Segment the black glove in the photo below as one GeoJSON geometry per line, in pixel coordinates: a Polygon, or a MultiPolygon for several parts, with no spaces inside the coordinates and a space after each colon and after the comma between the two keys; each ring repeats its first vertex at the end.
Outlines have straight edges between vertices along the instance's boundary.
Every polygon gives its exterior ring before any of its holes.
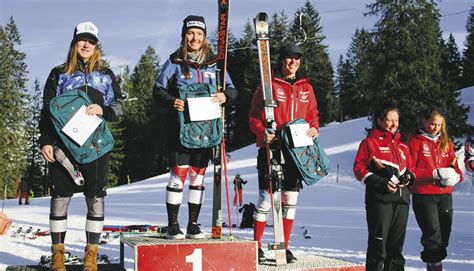
{"type": "Polygon", "coordinates": [[[375,174],[372,174],[365,179],[365,183],[366,185],[374,190],[379,193],[383,193],[387,192],[387,189],[389,180],[385,178],[379,176],[375,174]]]}
{"type": "Polygon", "coordinates": [[[412,172],[407,170],[404,174],[400,176],[399,181],[400,179],[400,185],[404,185],[407,186],[411,183],[416,181],[416,177],[415,176],[412,172]]]}

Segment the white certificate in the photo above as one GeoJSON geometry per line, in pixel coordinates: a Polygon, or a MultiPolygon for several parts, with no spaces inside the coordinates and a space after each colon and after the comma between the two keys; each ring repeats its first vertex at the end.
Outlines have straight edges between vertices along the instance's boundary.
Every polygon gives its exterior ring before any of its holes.
{"type": "Polygon", "coordinates": [[[189,111],[190,121],[200,121],[216,119],[221,117],[221,108],[219,104],[211,102],[212,97],[201,97],[197,98],[189,98],[187,99],[189,111]]]}
{"type": "Polygon", "coordinates": [[[86,140],[87,140],[100,124],[102,121],[102,119],[96,115],[89,115],[85,114],[86,108],[83,104],[79,109],[73,116],[66,124],[63,128],[62,131],[73,140],[80,146],[82,146],[86,140]]]}
{"type": "Polygon", "coordinates": [[[294,124],[289,126],[292,139],[294,147],[299,147],[313,145],[314,143],[312,138],[306,135],[306,133],[310,128],[308,123],[303,123],[301,124],[294,124]]]}

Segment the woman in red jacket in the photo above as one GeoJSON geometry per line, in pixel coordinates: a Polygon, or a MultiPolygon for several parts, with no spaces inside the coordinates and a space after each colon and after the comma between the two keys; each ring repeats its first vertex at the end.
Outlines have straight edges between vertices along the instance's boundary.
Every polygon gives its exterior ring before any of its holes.
{"type": "MultiPolygon", "coordinates": [[[[283,166],[282,199],[283,223],[287,262],[291,263],[296,259],[288,248],[288,244],[295,215],[298,195],[302,185],[302,181],[299,177],[298,169],[291,162],[282,163],[282,160],[288,161],[292,158],[281,159],[282,153],[279,141],[276,137],[276,131],[267,132],[263,96],[262,91],[259,87],[253,96],[251,108],[249,115],[249,127],[256,136],[258,150],[257,164],[259,183],[259,198],[254,217],[255,221],[254,228],[254,240],[258,241],[258,258],[259,262],[265,261],[261,240],[265,229],[268,213],[271,207],[270,201],[269,186],[266,176],[267,170],[266,143],[270,144],[273,156],[283,166]]],[[[305,133],[312,138],[318,136],[319,122],[316,98],[308,78],[301,75],[299,71],[303,55],[299,46],[292,44],[280,47],[279,61],[272,78],[273,99],[278,101],[278,105],[274,110],[275,120],[278,131],[287,123],[297,118],[305,119],[309,123],[310,129],[305,133]]]]}
{"type": "Polygon", "coordinates": [[[368,245],[366,257],[366,270],[403,270],[405,262],[402,252],[404,243],[409,210],[409,191],[407,186],[414,177],[407,169],[409,162],[409,154],[408,147],[400,142],[399,123],[399,112],[397,108],[390,106],[385,106],[373,116],[374,123],[373,127],[366,139],[361,142],[354,163],[354,173],[357,179],[366,184],[365,202],[366,206],[366,218],[368,226],[368,245]]]}
{"type": "Polygon", "coordinates": [[[423,116],[423,128],[416,133],[409,136],[408,143],[410,149],[412,164],[411,169],[417,177],[417,179],[410,188],[413,195],[413,209],[419,226],[422,232],[421,242],[424,248],[421,254],[421,259],[427,263],[427,270],[442,270],[442,260],[446,258],[447,254],[447,248],[451,230],[452,220],[452,196],[453,186],[462,180],[462,174],[458,167],[457,160],[453,148],[453,143],[449,140],[446,128],[446,123],[444,115],[437,109],[433,109],[423,116]]]}

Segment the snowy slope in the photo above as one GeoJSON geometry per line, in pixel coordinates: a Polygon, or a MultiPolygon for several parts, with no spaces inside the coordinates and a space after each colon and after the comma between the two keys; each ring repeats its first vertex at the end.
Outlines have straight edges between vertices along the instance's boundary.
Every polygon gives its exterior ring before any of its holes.
{"type": "MultiPolygon", "coordinates": [[[[333,123],[321,129],[321,141],[334,164],[331,173],[319,183],[311,187],[305,187],[300,195],[297,211],[296,220],[290,245],[295,254],[318,254],[360,262],[364,262],[367,237],[364,203],[364,186],[355,179],[352,172],[352,165],[359,143],[365,136],[365,128],[371,125],[366,117],[341,123],[333,123]],[[303,239],[303,225],[312,234],[312,239],[303,239]]],[[[165,174],[129,185],[109,189],[106,201],[106,224],[166,224],[165,189],[170,174],[165,174]]],[[[465,182],[457,187],[454,196],[454,221],[450,245],[448,249],[449,256],[444,265],[446,270],[474,270],[474,201],[472,195],[472,176],[466,175],[465,182]]],[[[41,255],[49,253],[50,241],[49,237],[41,237],[34,240],[12,237],[8,234],[0,237],[0,270],[4,270],[9,264],[36,264],[41,255]]],[[[228,166],[229,179],[238,173],[248,182],[244,187],[244,202],[257,202],[256,147],[251,145],[231,153],[232,159],[228,166]]],[[[5,214],[13,220],[15,224],[27,227],[48,229],[49,198],[34,198],[29,206],[18,206],[15,199],[5,201],[5,214]]],[[[85,241],[84,227],[86,210],[84,197],[78,194],[73,197],[68,215],[69,230],[66,237],[66,248],[74,254],[82,255],[85,241]]],[[[407,270],[424,270],[424,266],[419,257],[421,247],[419,240],[421,234],[412,212],[410,214],[404,251],[407,261],[407,270]]],[[[212,199],[212,168],[210,167],[206,176],[207,191],[204,206],[199,220],[206,232],[210,234],[212,199]]],[[[118,261],[120,243],[116,240],[100,247],[100,253],[108,254],[110,258],[118,261]]],[[[462,100],[467,104],[474,103],[474,88],[462,90],[462,100]]],[[[234,235],[241,237],[252,238],[252,229],[234,229],[234,235]]],[[[187,206],[183,204],[180,213],[180,224],[187,225],[187,206]]],[[[267,244],[272,238],[272,229],[268,228],[262,241],[267,244]]],[[[132,268],[132,259],[128,250],[126,262],[128,268],[132,268]]],[[[236,219],[236,210],[233,206],[231,213],[234,224],[236,219]]],[[[474,119],[470,117],[471,124],[474,119]]]]}

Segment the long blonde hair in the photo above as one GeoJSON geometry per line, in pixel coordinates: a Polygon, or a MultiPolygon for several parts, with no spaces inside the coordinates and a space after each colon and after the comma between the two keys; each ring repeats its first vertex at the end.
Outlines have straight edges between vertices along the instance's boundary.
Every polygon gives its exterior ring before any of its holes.
{"type": "MultiPolygon", "coordinates": [[[[181,41],[181,46],[178,52],[178,57],[184,60],[184,63],[181,68],[182,73],[185,75],[186,79],[190,79],[190,73],[188,61],[189,61],[188,54],[188,45],[186,40],[186,36],[184,36],[181,41]]],[[[207,60],[210,54],[211,49],[208,41],[205,37],[201,45],[200,52],[199,60],[198,58],[197,63],[201,64],[207,60]]]]}
{"type": "Polygon", "coordinates": [[[446,153],[449,149],[451,142],[448,135],[446,125],[446,118],[444,115],[439,109],[433,108],[424,115],[423,118],[425,122],[428,121],[432,120],[436,117],[440,117],[443,119],[440,130],[440,146],[442,151],[446,153]]]}
{"type": "MultiPolygon", "coordinates": [[[[75,41],[71,43],[66,62],[64,71],[68,74],[72,74],[78,70],[82,69],[81,68],[79,64],[79,59],[75,41]]],[[[101,54],[97,44],[94,49],[94,53],[93,54],[89,59],[84,72],[91,74],[94,70],[98,70],[101,66],[101,54]]]]}

